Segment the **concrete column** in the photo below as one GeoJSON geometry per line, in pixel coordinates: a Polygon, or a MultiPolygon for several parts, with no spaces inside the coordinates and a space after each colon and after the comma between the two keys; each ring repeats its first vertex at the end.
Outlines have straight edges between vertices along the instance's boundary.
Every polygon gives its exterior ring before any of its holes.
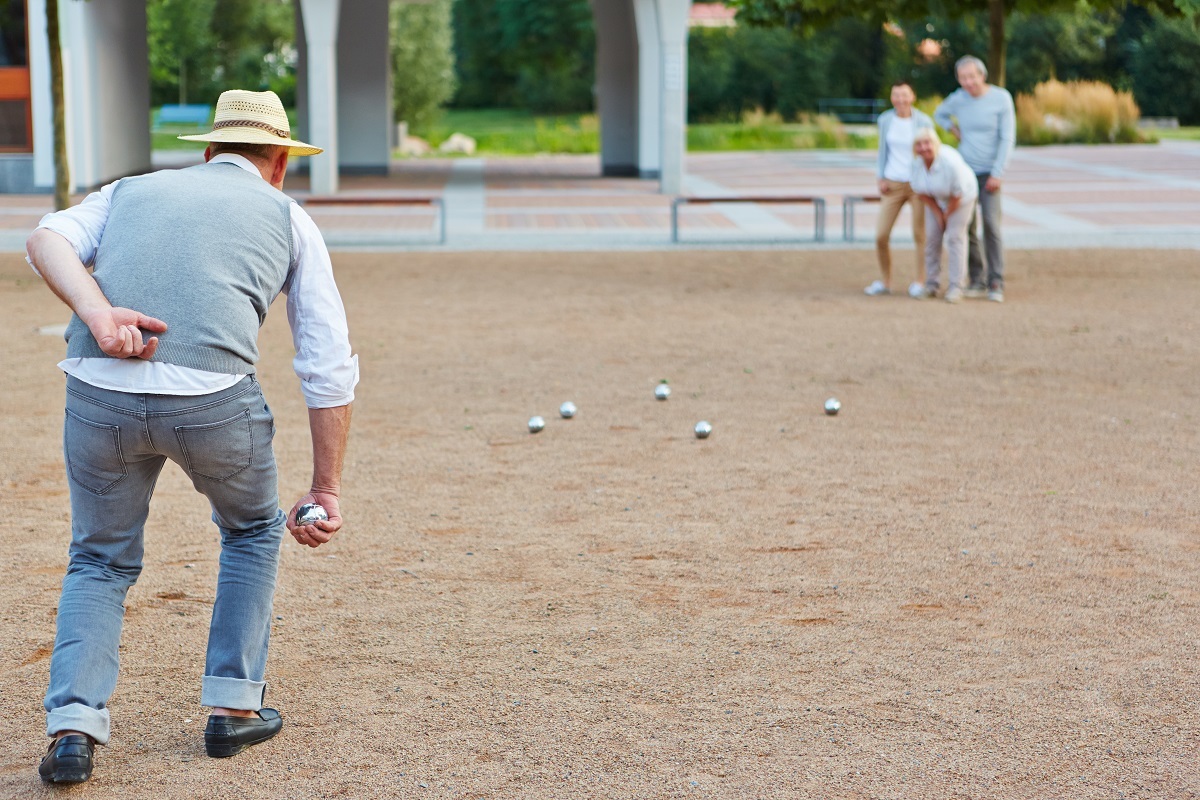
{"type": "Polygon", "coordinates": [[[632,0],[592,0],[596,39],[596,90],[600,127],[602,175],[611,176],[637,175],[639,171],[638,160],[638,59],[637,34],[632,0]]]}
{"type": "MultiPolygon", "coordinates": [[[[87,189],[126,175],[144,172],[150,168],[149,107],[149,84],[145,5],[142,0],[113,0],[103,3],[61,3],[60,8],[60,35],[63,53],[64,90],[71,190],[87,189]]],[[[51,150],[50,173],[52,177],[52,130],[47,134],[51,150]]]]}
{"type": "Polygon", "coordinates": [[[639,175],[644,178],[656,178],[660,177],[661,125],[661,50],[658,31],[656,0],[633,0],[638,50],[638,161],[639,175]]]}
{"type": "Polygon", "coordinates": [[[27,17],[33,135],[33,184],[38,189],[54,189],[53,137],[53,114],[50,73],[49,45],[46,30],[45,0],[30,0],[27,7],[27,17]]]}
{"type": "Polygon", "coordinates": [[[661,152],[660,193],[678,195],[682,190],[684,170],[684,156],[686,151],[687,23],[691,0],[656,0],[659,39],[661,50],[661,152]]]}
{"type": "Polygon", "coordinates": [[[340,0],[299,0],[304,35],[306,87],[299,87],[300,92],[307,88],[305,108],[307,119],[306,141],[325,149],[323,154],[309,158],[312,194],[332,194],[338,191],[338,110],[337,49],[340,0]]]}
{"type": "Polygon", "coordinates": [[[389,0],[355,0],[342,4],[337,36],[337,58],[338,164],[341,172],[387,174],[389,164],[393,109],[390,73],[389,30],[389,0]]]}

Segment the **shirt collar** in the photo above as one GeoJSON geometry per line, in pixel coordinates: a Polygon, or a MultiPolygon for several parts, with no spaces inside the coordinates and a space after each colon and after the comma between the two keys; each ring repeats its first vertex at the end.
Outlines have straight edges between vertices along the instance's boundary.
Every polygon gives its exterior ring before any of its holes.
{"type": "Polygon", "coordinates": [[[208,163],[212,164],[221,163],[228,163],[233,164],[248,172],[252,173],[257,176],[262,177],[259,168],[249,160],[243,156],[235,153],[221,153],[211,158],[208,163]]]}

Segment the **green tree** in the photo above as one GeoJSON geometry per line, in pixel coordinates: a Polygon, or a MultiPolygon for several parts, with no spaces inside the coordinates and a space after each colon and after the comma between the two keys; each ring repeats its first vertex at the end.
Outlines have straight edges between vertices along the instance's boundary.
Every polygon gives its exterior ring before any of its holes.
{"type": "Polygon", "coordinates": [[[1132,56],[1132,80],[1135,97],[1145,115],[1176,117],[1184,124],[1200,124],[1200,73],[1196,73],[1200,60],[1200,32],[1191,21],[1166,18],[1159,16],[1146,30],[1134,49],[1132,56]]]}
{"type": "Polygon", "coordinates": [[[147,0],[147,31],[152,92],[161,103],[164,88],[176,90],[175,101],[181,104],[188,102],[190,88],[197,83],[209,85],[217,63],[216,48],[211,26],[216,0],[147,0]]]}
{"type": "Polygon", "coordinates": [[[453,104],[460,107],[512,107],[544,112],[586,111],[593,108],[595,37],[589,0],[454,0],[455,47],[459,87],[453,104]]]}
{"type": "MultiPolygon", "coordinates": [[[[857,17],[878,20],[910,19],[931,14],[939,14],[955,18],[982,13],[987,17],[989,78],[1000,86],[1006,82],[1006,21],[1011,13],[1046,14],[1075,7],[1078,0],[894,0],[887,2],[880,0],[726,0],[727,4],[738,8],[738,19],[754,25],[824,27],[839,19],[857,17]]],[[[1169,15],[1192,15],[1200,10],[1200,0],[1091,0],[1086,4],[1094,11],[1118,10],[1132,3],[1169,15]]]]}
{"type": "Polygon", "coordinates": [[[294,10],[289,0],[147,0],[147,21],[152,103],[180,102],[214,102],[220,91],[229,88],[276,91],[287,105],[294,104],[296,63],[294,10]]]}
{"type": "Polygon", "coordinates": [[[437,0],[422,4],[391,0],[390,35],[395,118],[406,121],[414,128],[424,128],[434,121],[439,111],[453,96],[456,86],[450,0],[437,0]]]}

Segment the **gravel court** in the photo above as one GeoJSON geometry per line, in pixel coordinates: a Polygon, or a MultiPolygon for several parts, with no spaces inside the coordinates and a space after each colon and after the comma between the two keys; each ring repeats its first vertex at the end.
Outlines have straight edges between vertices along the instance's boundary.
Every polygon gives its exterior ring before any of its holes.
{"type": "MultiPolygon", "coordinates": [[[[129,597],[112,746],[100,749],[91,791],[118,798],[265,797],[881,797],[1191,797],[1197,794],[1197,491],[1190,476],[1198,446],[1195,307],[1200,287],[1191,251],[1014,251],[1005,305],[862,297],[872,252],[763,252],[335,254],[335,263],[363,373],[345,482],[346,530],[325,549],[284,546],[267,697],[286,717],[282,736],[228,762],[203,757],[198,685],[216,568],[216,537],[203,504],[177,470],[165,470],[148,526],[146,572],[129,597]],[[700,418],[715,428],[704,442],[691,433],[700,418]],[[661,378],[674,388],[666,403],[652,395],[661,378]],[[844,403],[837,418],[821,411],[830,395],[844,403]],[[536,437],[525,429],[533,413],[548,421],[536,437]],[[565,399],[580,409],[570,421],[555,412],[565,399]]],[[[35,330],[64,320],[63,308],[15,255],[0,260],[0,292],[21,345],[2,358],[14,380],[0,401],[12,432],[1,455],[8,553],[1,563],[0,731],[12,745],[0,759],[0,797],[49,797],[35,776],[54,609],[69,529],[61,460],[62,340],[35,330]]],[[[263,329],[261,377],[277,421],[282,496],[299,497],[310,471],[304,409],[290,371],[291,344],[280,308],[263,329]]]]}

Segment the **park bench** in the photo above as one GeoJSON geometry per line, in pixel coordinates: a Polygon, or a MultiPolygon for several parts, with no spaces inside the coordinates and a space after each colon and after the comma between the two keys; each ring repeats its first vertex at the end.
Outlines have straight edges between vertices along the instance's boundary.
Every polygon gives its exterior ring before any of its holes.
{"type": "Polygon", "coordinates": [[[154,126],[155,130],[167,125],[200,127],[207,125],[212,113],[211,105],[195,104],[185,104],[183,105],[164,105],[160,108],[154,126]]]}
{"type": "Polygon", "coordinates": [[[822,115],[831,115],[837,117],[842,123],[874,123],[882,112],[888,108],[888,102],[880,99],[827,98],[820,98],[818,102],[818,113],[822,115]]]}
{"type": "Polygon", "coordinates": [[[301,199],[301,203],[306,207],[323,206],[340,207],[363,206],[428,206],[433,209],[436,217],[438,244],[446,244],[446,217],[443,199],[438,196],[421,197],[407,196],[359,196],[338,194],[323,196],[309,196],[301,199]]]}
{"type": "Polygon", "coordinates": [[[680,242],[678,218],[680,206],[685,205],[740,203],[763,204],[811,204],[814,209],[814,230],[813,241],[823,243],[825,228],[825,201],[823,197],[807,196],[681,196],[673,199],[671,207],[671,239],[674,244],[680,242]]]}
{"type": "Polygon", "coordinates": [[[855,240],[855,206],[860,203],[877,203],[881,201],[881,197],[877,195],[867,195],[861,196],[849,195],[843,197],[842,212],[843,239],[848,242],[855,240]]]}

